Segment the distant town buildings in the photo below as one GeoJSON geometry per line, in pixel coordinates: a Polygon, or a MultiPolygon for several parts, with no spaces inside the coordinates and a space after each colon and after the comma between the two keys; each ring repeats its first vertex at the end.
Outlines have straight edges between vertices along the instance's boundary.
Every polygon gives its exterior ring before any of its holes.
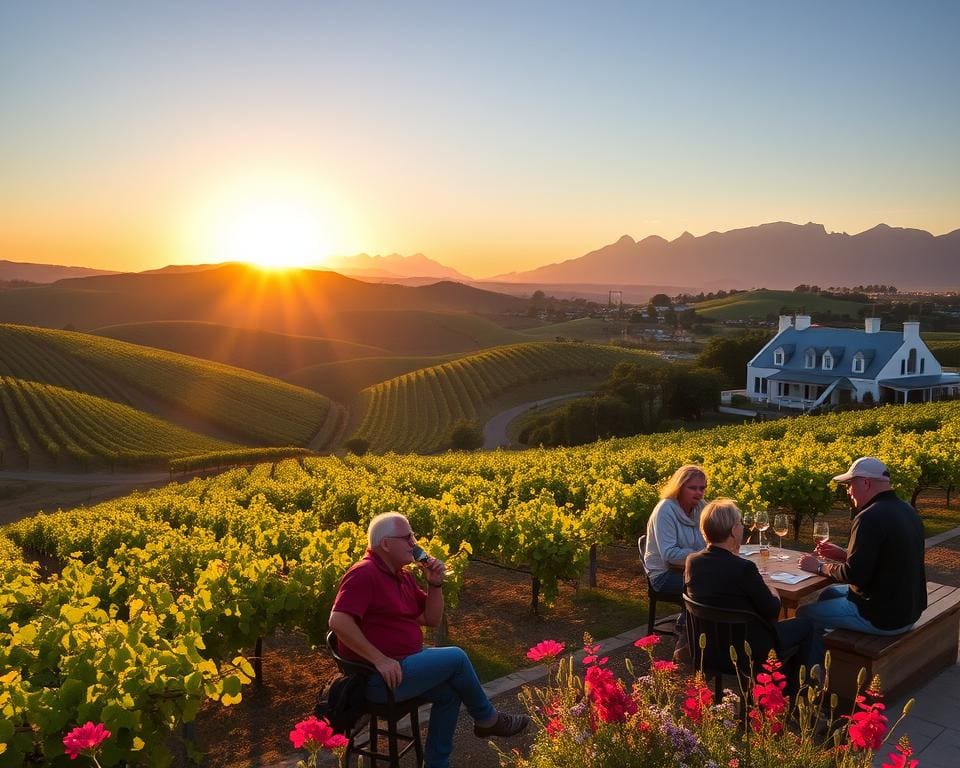
{"type": "Polygon", "coordinates": [[[870,403],[917,403],[957,396],[960,392],[960,375],[944,373],[941,365],[920,337],[919,322],[904,322],[902,332],[881,331],[879,318],[866,318],[863,330],[822,327],[812,324],[808,315],[781,315],[779,321],[778,332],[747,365],[746,395],[754,401],[803,410],[826,405],[835,405],[853,402],[870,403]]]}

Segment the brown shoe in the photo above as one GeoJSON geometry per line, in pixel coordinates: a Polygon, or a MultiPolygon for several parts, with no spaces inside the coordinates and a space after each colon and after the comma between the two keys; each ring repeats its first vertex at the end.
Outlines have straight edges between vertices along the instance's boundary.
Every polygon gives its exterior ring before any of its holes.
{"type": "Polygon", "coordinates": [[[474,732],[477,737],[509,737],[517,735],[523,732],[528,726],[530,722],[530,717],[525,714],[511,714],[500,712],[496,720],[492,725],[484,727],[477,724],[474,725],[474,732]]]}

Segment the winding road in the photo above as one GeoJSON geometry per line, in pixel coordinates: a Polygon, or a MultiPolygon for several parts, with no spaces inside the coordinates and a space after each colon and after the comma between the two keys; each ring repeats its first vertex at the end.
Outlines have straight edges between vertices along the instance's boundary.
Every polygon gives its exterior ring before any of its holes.
{"type": "Polygon", "coordinates": [[[590,392],[577,392],[545,398],[540,400],[524,403],[504,411],[491,418],[485,425],[483,431],[484,443],[483,450],[492,450],[498,448],[509,448],[511,444],[507,434],[507,428],[510,422],[518,416],[534,408],[563,400],[586,396],[590,392]]]}

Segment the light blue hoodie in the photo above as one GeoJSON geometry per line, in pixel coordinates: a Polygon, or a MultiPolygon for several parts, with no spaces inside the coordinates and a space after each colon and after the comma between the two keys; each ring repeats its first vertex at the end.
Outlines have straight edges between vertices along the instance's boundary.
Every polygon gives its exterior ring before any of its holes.
{"type": "Polygon", "coordinates": [[[702,500],[689,517],[675,499],[661,499],[648,519],[646,546],[644,554],[644,566],[651,580],[668,571],[668,561],[682,561],[687,555],[704,549],[706,544],[699,527],[700,515],[705,504],[702,500]]]}

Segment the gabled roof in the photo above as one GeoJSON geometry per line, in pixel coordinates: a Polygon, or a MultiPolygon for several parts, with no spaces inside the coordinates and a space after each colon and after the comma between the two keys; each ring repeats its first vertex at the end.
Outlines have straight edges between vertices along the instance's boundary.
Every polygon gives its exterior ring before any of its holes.
{"type": "Polygon", "coordinates": [[[890,379],[883,379],[878,382],[880,385],[895,389],[905,390],[947,385],[960,385],[960,376],[952,373],[947,374],[905,377],[890,379]]]}
{"type": "Polygon", "coordinates": [[[790,347],[805,351],[812,347],[816,349],[830,349],[835,361],[832,379],[841,374],[850,375],[853,355],[861,351],[865,359],[865,371],[855,375],[859,378],[874,378],[904,343],[902,332],[884,331],[868,334],[863,330],[811,326],[802,330],[788,328],[777,335],[750,363],[754,367],[775,368],[786,371],[807,371],[803,354],[787,358],[783,366],[774,366],[774,351],[781,347],[786,348],[790,347]]]}

